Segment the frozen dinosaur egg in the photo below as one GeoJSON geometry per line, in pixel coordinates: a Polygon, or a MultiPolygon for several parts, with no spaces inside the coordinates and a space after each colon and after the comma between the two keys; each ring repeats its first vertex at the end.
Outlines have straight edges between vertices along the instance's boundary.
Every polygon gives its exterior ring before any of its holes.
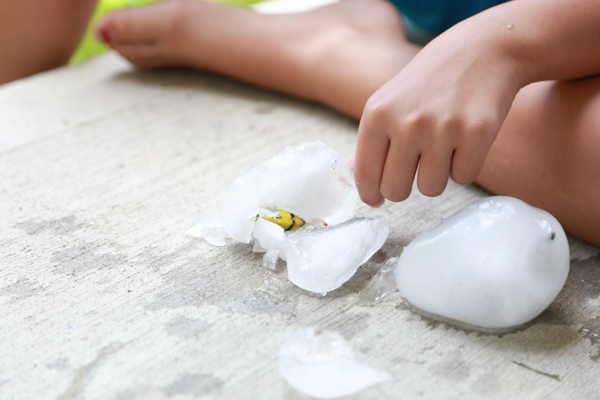
{"type": "Polygon", "coordinates": [[[223,246],[227,244],[229,238],[246,243],[253,242],[253,251],[265,253],[263,257],[263,266],[275,270],[279,258],[288,262],[288,277],[292,282],[306,290],[324,294],[339,287],[354,275],[358,267],[368,260],[383,245],[389,231],[380,218],[358,218],[348,221],[358,200],[358,196],[352,170],[344,163],[336,152],[321,142],[309,142],[298,145],[286,147],[283,151],[256,165],[230,185],[223,201],[220,214],[206,216],[199,225],[187,231],[188,235],[204,237],[211,244],[223,246]]]}
{"type": "Polygon", "coordinates": [[[251,240],[257,216],[271,213],[280,210],[299,216],[306,223],[325,224],[337,224],[349,219],[358,200],[358,196],[352,172],[334,150],[320,142],[308,142],[294,146],[289,146],[279,153],[253,167],[231,184],[222,203],[221,214],[223,228],[228,235],[241,242],[247,243],[251,240]]]}
{"type": "Polygon", "coordinates": [[[484,199],[468,206],[436,226],[415,238],[403,251],[396,269],[396,277],[399,290],[412,305],[426,312],[484,328],[505,328],[520,325],[533,319],[549,306],[563,287],[569,271],[569,249],[566,236],[560,224],[552,215],[514,198],[498,196],[484,199]]]}

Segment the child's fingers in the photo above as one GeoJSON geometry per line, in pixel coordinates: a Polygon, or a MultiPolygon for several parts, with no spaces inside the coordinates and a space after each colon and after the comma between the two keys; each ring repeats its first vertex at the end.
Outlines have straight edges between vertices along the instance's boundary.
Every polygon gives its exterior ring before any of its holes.
{"type": "Polygon", "coordinates": [[[452,163],[452,159],[454,151],[453,147],[446,145],[440,146],[439,144],[433,148],[429,148],[425,149],[421,156],[419,166],[417,180],[417,184],[420,192],[427,196],[437,196],[444,192],[447,185],[452,163]]]}
{"type": "Polygon", "coordinates": [[[457,183],[466,185],[472,183],[477,177],[481,171],[485,162],[491,144],[482,143],[466,142],[456,149],[452,158],[451,175],[452,179],[457,183]]]}
{"type": "Polygon", "coordinates": [[[371,130],[367,130],[362,121],[359,130],[354,172],[356,184],[362,201],[372,206],[376,207],[382,205],[385,200],[380,191],[380,184],[389,145],[389,138],[384,134],[371,130]]]}
{"type": "Polygon", "coordinates": [[[390,145],[386,160],[380,187],[381,194],[388,200],[396,202],[402,201],[409,197],[412,190],[412,186],[421,154],[419,150],[420,146],[416,146],[408,141],[398,140],[393,140],[390,145]]]}

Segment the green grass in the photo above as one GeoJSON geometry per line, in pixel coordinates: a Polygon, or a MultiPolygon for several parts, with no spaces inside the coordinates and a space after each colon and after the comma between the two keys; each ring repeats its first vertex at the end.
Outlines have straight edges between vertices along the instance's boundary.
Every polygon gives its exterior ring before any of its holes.
{"type": "MultiPolygon", "coordinates": [[[[114,10],[127,7],[142,7],[162,0],[100,0],[83,39],[70,61],[71,64],[77,64],[85,61],[95,56],[106,52],[110,47],[97,41],[93,34],[93,28],[98,20],[104,15],[114,10]]],[[[246,7],[258,3],[264,0],[209,0],[212,2],[225,4],[242,7],[246,7]]]]}

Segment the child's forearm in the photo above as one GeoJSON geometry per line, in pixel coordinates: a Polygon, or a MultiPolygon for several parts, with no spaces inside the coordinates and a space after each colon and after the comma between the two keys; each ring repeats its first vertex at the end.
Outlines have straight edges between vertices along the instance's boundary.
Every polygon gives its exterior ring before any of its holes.
{"type": "Polygon", "coordinates": [[[459,35],[464,34],[468,42],[474,38],[486,52],[494,51],[512,58],[518,62],[523,86],[534,81],[575,79],[600,74],[600,1],[594,0],[520,0],[508,2],[488,10],[455,26],[448,33],[459,35]],[[480,34],[473,35],[473,31],[480,34]]]}
{"type": "Polygon", "coordinates": [[[547,80],[564,80],[600,74],[600,0],[515,0],[489,9],[452,27],[423,48],[401,71],[374,94],[368,101],[360,123],[356,156],[355,177],[361,198],[366,204],[379,205],[385,200],[402,201],[409,196],[418,167],[417,185],[422,194],[432,196],[442,194],[450,175],[456,183],[467,184],[476,179],[484,164],[488,153],[520,89],[532,82],[547,80]]]}

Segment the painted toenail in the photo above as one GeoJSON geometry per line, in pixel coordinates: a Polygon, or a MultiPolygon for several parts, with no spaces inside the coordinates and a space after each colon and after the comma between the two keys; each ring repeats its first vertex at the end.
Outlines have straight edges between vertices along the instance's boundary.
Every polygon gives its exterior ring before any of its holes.
{"type": "Polygon", "coordinates": [[[112,41],[112,39],[108,32],[104,30],[103,30],[98,33],[97,40],[101,43],[105,43],[110,45],[112,41]]]}

